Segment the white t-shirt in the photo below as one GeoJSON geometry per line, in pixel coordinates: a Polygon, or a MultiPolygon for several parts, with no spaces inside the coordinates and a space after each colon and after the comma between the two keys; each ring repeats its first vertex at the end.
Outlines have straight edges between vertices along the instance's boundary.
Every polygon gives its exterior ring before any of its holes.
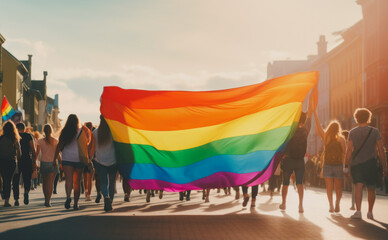
{"type": "Polygon", "coordinates": [[[79,134],[81,129],[78,129],[77,132],[76,136],[74,138],[69,144],[65,145],[62,151],[62,159],[63,161],[76,162],[80,162],[78,150],[78,145],[77,138],[79,134]]]}
{"type": "Polygon", "coordinates": [[[115,164],[116,164],[116,158],[114,146],[113,141],[113,139],[110,139],[108,143],[102,146],[99,146],[98,141],[98,129],[93,130],[93,134],[95,141],[95,160],[102,165],[107,166],[111,166],[115,164]]]}

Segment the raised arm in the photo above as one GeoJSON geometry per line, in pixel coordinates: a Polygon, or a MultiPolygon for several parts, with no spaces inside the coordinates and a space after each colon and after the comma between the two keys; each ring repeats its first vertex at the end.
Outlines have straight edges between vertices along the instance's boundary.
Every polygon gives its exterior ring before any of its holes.
{"type": "Polygon", "coordinates": [[[319,119],[317,115],[316,111],[313,111],[315,121],[316,131],[318,133],[322,140],[324,140],[324,131],[319,121],[319,119]]]}

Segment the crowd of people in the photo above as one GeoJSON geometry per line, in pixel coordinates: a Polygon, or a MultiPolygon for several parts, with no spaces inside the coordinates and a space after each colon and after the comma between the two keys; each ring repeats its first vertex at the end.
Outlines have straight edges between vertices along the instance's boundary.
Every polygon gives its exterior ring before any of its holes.
{"type": "MultiPolygon", "coordinates": [[[[65,178],[66,200],[64,204],[65,208],[69,209],[73,200],[73,209],[78,211],[81,189],[85,194],[85,201],[91,201],[92,184],[94,179],[97,193],[95,202],[99,203],[103,198],[105,211],[111,211],[114,198],[118,172],[112,135],[105,119],[101,115],[99,127],[95,128],[90,122],[81,126],[76,115],[70,114],[57,140],[53,135],[53,130],[50,125],[44,125],[42,138],[39,133],[33,133],[21,122],[15,125],[12,121],[8,121],[3,124],[0,139],[0,167],[2,194],[4,201],[4,207],[10,207],[10,195],[13,190],[15,207],[19,205],[19,180],[22,180],[24,188],[24,204],[29,204],[29,193],[36,178],[40,175],[43,181],[42,187],[45,207],[51,207],[52,194],[56,192],[56,185],[59,179],[65,178]],[[39,164],[39,174],[36,172],[39,164]]],[[[372,115],[369,110],[362,108],[356,109],[354,116],[357,126],[349,131],[342,131],[339,121],[332,121],[326,129],[322,128],[314,108],[314,102],[310,97],[308,112],[301,114],[298,126],[284,151],[284,157],[268,182],[268,189],[271,199],[276,189],[281,192],[282,201],[278,208],[285,211],[287,204],[288,187],[292,181],[299,197],[299,212],[304,213],[303,202],[304,190],[307,185],[315,187],[326,187],[328,203],[330,213],[340,212],[342,190],[352,191],[353,195],[352,209],[356,210],[351,218],[361,218],[361,207],[363,187],[366,186],[368,197],[368,210],[367,217],[373,220],[373,209],[377,187],[388,186],[387,177],[387,160],[379,131],[375,128],[368,126],[372,115]],[[317,133],[321,137],[324,147],[322,153],[311,157],[306,160],[307,139],[311,126],[312,117],[314,119],[317,133]],[[333,190],[335,194],[335,202],[333,198],[333,190]]],[[[248,195],[248,186],[241,186],[243,202],[243,207],[247,206],[251,198],[251,207],[255,207],[259,186],[251,186],[251,195],[248,195]]],[[[132,190],[127,181],[123,180],[124,201],[128,201],[132,190]]],[[[163,198],[163,191],[145,190],[147,203],[153,195],[159,194],[159,198],[163,198]]],[[[179,193],[179,200],[190,200],[190,191],[179,193]]],[[[209,202],[210,189],[203,189],[203,200],[209,202]]],[[[240,186],[233,188],[235,192],[235,199],[240,199],[240,186]]],[[[231,195],[231,188],[224,188],[225,194],[231,195]]]]}

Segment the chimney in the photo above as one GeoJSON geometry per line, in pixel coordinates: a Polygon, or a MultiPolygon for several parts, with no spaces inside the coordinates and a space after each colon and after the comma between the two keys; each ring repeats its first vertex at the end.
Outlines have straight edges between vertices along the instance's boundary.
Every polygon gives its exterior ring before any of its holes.
{"type": "Polygon", "coordinates": [[[27,69],[29,73],[28,75],[29,79],[29,83],[31,83],[32,77],[32,70],[31,72],[32,68],[32,56],[34,55],[29,54],[28,57],[29,69],[27,69]]]}
{"type": "Polygon", "coordinates": [[[46,83],[48,72],[46,71],[43,72],[44,77],[43,81],[46,83]]]}
{"type": "Polygon", "coordinates": [[[54,107],[57,108],[59,107],[59,95],[57,94],[55,94],[54,103],[54,107]]]}
{"type": "Polygon", "coordinates": [[[327,43],[328,43],[325,38],[325,35],[320,35],[319,40],[319,42],[317,42],[318,48],[318,57],[321,57],[327,53],[327,43]]]}

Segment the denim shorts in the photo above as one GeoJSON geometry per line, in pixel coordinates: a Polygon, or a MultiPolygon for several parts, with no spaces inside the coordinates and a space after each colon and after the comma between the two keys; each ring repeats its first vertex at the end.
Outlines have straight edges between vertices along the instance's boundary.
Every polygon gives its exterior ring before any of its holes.
{"type": "Polygon", "coordinates": [[[337,164],[333,165],[329,164],[324,164],[323,167],[323,177],[326,178],[334,178],[343,179],[344,177],[343,168],[343,164],[337,164]]]}
{"type": "Polygon", "coordinates": [[[83,163],[79,162],[66,161],[62,161],[62,166],[71,166],[75,168],[79,168],[82,169],[86,166],[83,163]]]}
{"type": "Polygon", "coordinates": [[[58,166],[55,168],[54,169],[53,162],[40,162],[40,171],[42,174],[57,173],[58,171],[58,166]]]}

